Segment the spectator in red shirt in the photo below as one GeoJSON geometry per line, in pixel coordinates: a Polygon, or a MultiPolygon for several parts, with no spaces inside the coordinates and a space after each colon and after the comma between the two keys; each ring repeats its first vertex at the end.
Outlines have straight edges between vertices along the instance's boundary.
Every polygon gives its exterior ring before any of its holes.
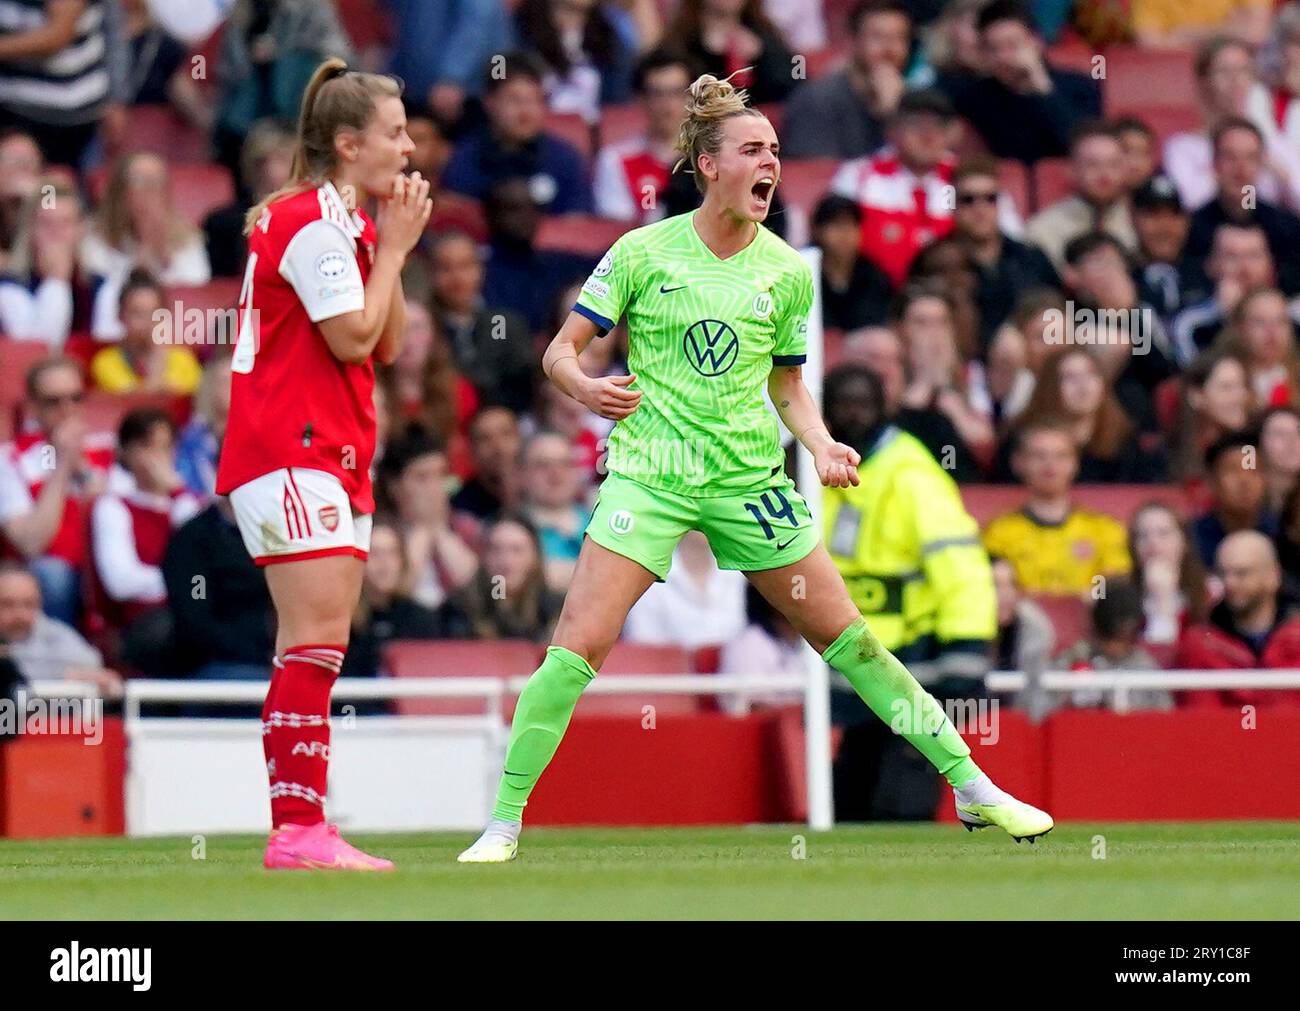
{"type": "MultiPolygon", "coordinates": [[[[1223,584],[1223,600],[1211,612],[1207,621],[1189,626],[1180,638],[1176,666],[1187,669],[1245,669],[1260,668],[1293,670],[1300,666],[1300,616],[1281,592],[1282,572],[1272,540],[1257,531],[1243,530],[1227,535],[1216,553],[1216,567],[1223,584]]],[[[1235,706],[1300,702],[1300,692],[1257,689],[1189,693],[1185,701],[1190,704],[1220,703],[1235,706]]]]}
{"type": "Polygon", "coordinates": [[[201,508],[200,500],[186,488],[174,464],[176,425],[164,411],[154,408],[140,408],[127,413],[118,430],[118,455],[123,474],[130,478],[116,482],[121,487],[99,496],[92,508],[92,545],[97,582],[108,599],[109,622],[122,627],[166,601],[166,590],[161,565],[172,531],[194,516],[201,508]]]}
{"type": "Polygon", "coordinates": [[[26,377],[28,424],[0,452],[0,551],[26,559],[40,586],[46,614],[75,625],[81,597],[79,571],[86,561],[84,506],[100,492],[113,461],[113,437],[106,433],[88,434],[81,407],[85,391],[81,368],[70,358],[55,356],[33,364],[26,377]]]}
{"type": "Polygon", "coordinates": [[[638,136],[602,147],[596,159],[594,190],[597,212],[604,217],[644,224],[664,218],[665,210],[661,199],[677,156],[674,146],[684,115],[683,96],[693,77],[684,59],[667,49],[657,49],[646,55],[637,66],[636,87],[646,119],[646,131],[638,136]]]}
{"type": "Polygon", "coordinates": [[[830,184],[834,192],[856,200],[863,212],[861,247],[863,254],[878,264],[896,287],[902,286],[913,258],[923,246],[953,229],[952,179],[955,162],[950,150],[955,139],[955,115],[949,100],[936,90],[922,90],[903,95],[887,129],[890,146],[875,155],[845,163],[830,184]]]}
{"type": "Polygon", "coordinates": [[[1222,331],[1214,346],[1239,356],[1246,363],[1252,396],[1251,411],[1300,404],[1300,353],[1296,344],[1296,325],[1290,314],[1287,297],[1277,288],[1265,287],[1253,290],[1244,295],[1234,311],[1229,326],[1222,331]]]}

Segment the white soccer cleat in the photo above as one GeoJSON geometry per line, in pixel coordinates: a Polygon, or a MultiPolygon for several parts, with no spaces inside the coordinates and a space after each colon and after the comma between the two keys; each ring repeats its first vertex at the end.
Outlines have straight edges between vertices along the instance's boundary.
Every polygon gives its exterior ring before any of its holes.
{"type": "Polygon", "coordinates": [[[461,863],[505,863],[516,859],[518,848],[518,837],[522,827],[522,823],[492,819],[478,839],[456,859],[461,863]]]}

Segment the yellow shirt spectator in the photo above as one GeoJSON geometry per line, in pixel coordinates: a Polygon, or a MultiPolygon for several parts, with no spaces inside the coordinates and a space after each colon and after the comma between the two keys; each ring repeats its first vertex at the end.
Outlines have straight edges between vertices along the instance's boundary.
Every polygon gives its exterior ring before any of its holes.
{"type": "MultiPolygon", "coordinates": [[[[135,370],[120,346],[113,346],[96,352],[91,362],[90,371],[95,387],[103,392],[121,394],[140,391],[144,380],[135,370]]],[[[202,375],[202,367],[195,355],[186,347],[169,347],[159,351],[165,358],[162,369],[164,391],[176,395],[192,396],[197,389],[202,375]]]]}
{"type": "Polygon", "coordinates": [[[1025,592],[1078,595],[1092,590],[1095,577],[1128,573],[1131,567],[1125,527],[1113,517],[1083,509],[1073,509],[1061,523],[1041,521],[1026,508],[994,518],[985,529],[983,540],[989,555],[1005,557],[1014,568],[1025,592]]]}
{"type": "Polygon", "coordinates": [[[1169,45],[1178,42],[1192,44],[1219,31],[1247,36],[1250,41],[1259,41],[1252,38],[1256,21],[1266,30],[1271,5],[1267,0],[1131,0],[1131,15],[1134,32],[1140,42],[1154,42],[1163,38],[1169,45]]]}

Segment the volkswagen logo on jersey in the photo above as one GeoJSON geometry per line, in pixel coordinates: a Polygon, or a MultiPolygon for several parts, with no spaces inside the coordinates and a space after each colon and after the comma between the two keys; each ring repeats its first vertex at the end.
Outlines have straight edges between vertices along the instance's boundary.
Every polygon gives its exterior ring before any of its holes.
{"type": "Polygon", "coordinates": [[[684,335],[684,352],[692,367],[703,376],[714,377],[724,374],[735,364],[739,350],[738,336],[728,324],[719,320],[705,319],[692,324],[684,335]]]}

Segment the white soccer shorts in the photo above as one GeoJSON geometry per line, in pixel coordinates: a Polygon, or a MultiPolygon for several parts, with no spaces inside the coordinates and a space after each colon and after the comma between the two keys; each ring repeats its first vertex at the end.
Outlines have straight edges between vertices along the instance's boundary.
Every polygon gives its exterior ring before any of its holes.
{"type": "Polygon", "coordinates": [[[295,467],[276,470],[239,486],[229,496],[244,544],[258,566],[335,555],[351,555],[364,560],[368,557],[373,517],[369,514],[355,514],[345,490],[337,477],[325,471],[295,467]]]}

